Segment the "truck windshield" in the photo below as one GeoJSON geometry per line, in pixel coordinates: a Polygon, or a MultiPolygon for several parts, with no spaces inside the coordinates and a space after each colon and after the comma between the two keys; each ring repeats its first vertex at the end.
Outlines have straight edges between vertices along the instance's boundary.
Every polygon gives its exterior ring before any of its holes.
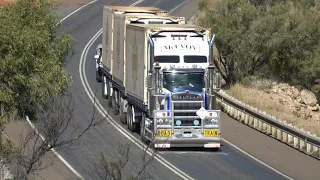
{"type": "Polygon", "coordinates": [[[175,88],[204,88],[204,73],[202,72],[196,72],[182,73],[164,72],[163,75],[163,87],[171,91],[175,88]]]}
{"type": "Polygon", "coordinates": [[[155,57],[155,61],[158,61],[160,63],[179,63],[180,59],[179,56],[168,56],[165,55],[161,56],[157,56],[155,57]]]}
{"type": "Polygon", "coordinates": [[[184,58],[184,62],[187,63],[207,63],[208,61],[207,62],[207,57],[205,56],[197,56],[189,55],[185,55],[184,58]]]}

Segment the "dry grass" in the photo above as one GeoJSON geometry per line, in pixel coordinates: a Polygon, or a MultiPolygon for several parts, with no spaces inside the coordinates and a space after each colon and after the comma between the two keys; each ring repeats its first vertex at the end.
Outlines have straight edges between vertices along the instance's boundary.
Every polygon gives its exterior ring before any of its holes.
{"type": "Polygon", "coordinates": [[[266,93],[265,91],[247,87],[243,85],[239,84],[237,84],[227,91],[228,94],[249,105],[259,109],[263,111],[265,111],[269,114],[276,117],[278,119],[284,120],[289,123],[291,123],[296,126],[310,132],[315,133],[319,136],[320,134],[320,121],[316,121],[308,120],[301,118],[300,118],[293,114],[289,108],[289,107],[283,105],[277,100],[273,98],[272,99],[272,94],[266,93]]]}

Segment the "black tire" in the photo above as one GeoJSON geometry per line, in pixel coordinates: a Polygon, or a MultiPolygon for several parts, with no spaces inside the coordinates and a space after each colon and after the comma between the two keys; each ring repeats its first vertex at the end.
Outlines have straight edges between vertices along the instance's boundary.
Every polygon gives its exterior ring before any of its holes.
{"type": "Polygon", "coordinates": [[[132,121],[132,132],[139,132],[140,130],[140,123],[133,123],[132,121]]]}
{"type": "Polygon", "coordinates": [[[107,99],[107,95],[104,94],[105,90],[105,84],[108,83],[103,80],[101,84],[102,86],[102,97],[103,99],[107,99]]]}
{"type": "Polygon", "coordinates": [[[100,72],[96,70],[96,81],[100,83],[101,81],[102,83],[102,77],[100,73],[98,73],[100,72]]]}
{"type": "Polygon", "coordinates": [[[114,108],[112,106],[112,99],[113,97],[112,96],[108,96],[108,105],[110,108],[114,108]]]}
{"type": "Polygon", "coordinates": [[[127,127],[132,133],[132,111],[131,113],[132,110],[130,105],[128,105],[127,116],[127,127]]]}
{"type": "Polygon", "coordinates": [[[141,118],[140,125],[140,133],[141,139],[143,143],[148,144],[148,140],[146,139],[145,130],[145,120],[146,116],[145,118],[145,113],[143,113],[141,118]]]}
{"type": "Polygon", "coordinates": [[[123,105],[121,104],[121,100],[120,103],[119,114],[121,123],[126,124],[127,124],[127,117],[126,113],[123,112],[123,105]]]}
{"type": "Polygon", "coordinates": [[[117,105],[116,100],[117,96],[116,98],[115,93],[116,95],[115,90],[112,91],[114,92],[112,97],[111,98],[111,107],[114,109],[118,109],[118,103],[117,105]]]}

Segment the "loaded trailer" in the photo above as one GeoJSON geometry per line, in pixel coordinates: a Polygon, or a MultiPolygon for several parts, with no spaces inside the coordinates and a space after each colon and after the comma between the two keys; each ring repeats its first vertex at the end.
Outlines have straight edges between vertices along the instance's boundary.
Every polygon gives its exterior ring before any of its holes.
{"type": "Polygon", "coordinates": [[[101,70],[106,70],[107,77],[111,80],[112,76],[113,60],[115,57],[116,61],[120,61],[119,57],[120,58],[124,58],[124,54],[125,50],[118,47],[123,47],[125,40],[126,28],[126,24],[185,24],[185,18],[183,17],[169,16],[167,12],[161,9],[154,7],[142,7],[120,6],[104,6],[103,13],[103,25],[102,44],[99,45],[96,51],[96,78],[97,82],[102,82],[101,70]],[[105,65],[105,67],[102,66],[105,65]]]}

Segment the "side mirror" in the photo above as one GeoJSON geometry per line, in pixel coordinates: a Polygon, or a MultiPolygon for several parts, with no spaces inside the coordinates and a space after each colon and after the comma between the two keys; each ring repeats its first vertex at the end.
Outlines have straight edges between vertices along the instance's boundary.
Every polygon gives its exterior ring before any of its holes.
{"type": "Polygon", "coordinates": [[[95,55],[94,58],[97,59],[99,58],[99,55],[95,55]]]}

